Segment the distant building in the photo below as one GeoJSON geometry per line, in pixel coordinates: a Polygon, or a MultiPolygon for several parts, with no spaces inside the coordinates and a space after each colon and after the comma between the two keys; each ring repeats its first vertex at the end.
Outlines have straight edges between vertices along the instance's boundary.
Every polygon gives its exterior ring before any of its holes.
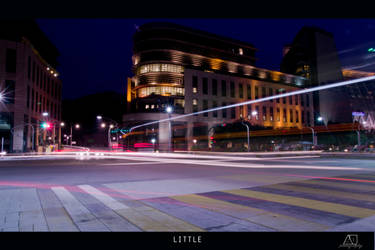
{"type": "MultiPolygon", "coordinates": [[[[281,65],[281,71],[289,74],[293,74],[305,77],[311,80],[303,87],[310,87],[319,86],[348,79],[357,78],[367,74],[362,72],[345,69],[343,70],[339,59],[333,35],[328,32],[316,27],[303,27],[294,38],[293,43],[283,50],[284,56],[281,65]]],[[[364,88],[362,84],[354,84],[354,85],[315,92],[313,93],[314,111],[315,122],[319,116],[323,117],[324,123],[348,123],[352,122],[352,112],[362,108],[360,103],[365,104],[357,95],[355,101],[353,98],[353,93],[359,90],[364,96],[374,96],[373,83],[370,87],[370,92],[364,88]]]]}
{"type": "MultiPolygon", "coordinates": [[[[306,78],[255,67],[256,60],[255,56],[256,48],[251,44],[170,23],[149,23],[140,27],[134,35],[133,58],[133,68],[134,76],[128,80],[128,88],[127,99],[130,111],[123,118],[123,123],[129,127],[138,124],[163,119],[169,117],[165,110],[168,105],[173,107],[173,116],[204,110],[300,89],[301,86],[309,85],[306,78]]],[[[310,94],[296,96],[244,106],[196,115],[173,121],[173,128],[174,148],[189,149],[193,146],[193,138],[199,135],[208,135],[208,131],[214,126],[221,123],[233,122],[242,118],[249,121],[253,124],[274,128],[301,127],[313,125],[313,102],[310,94]],[[252,115],[252,111],[257,111],[256,115],[252,115]]],[[[146,133],[141,140],[147,142],[151,141],[151,137],[156,137],[160,150],[166,150],[168,139],[168,122],[146,128],[146,133]]]]}
{"type": "Polygon", "coordinates": [[[56,70],[57,64],[57,58],[59,54],[55,47],[42,32],[34,21],[10,21],[2,20],[0,23],[0,90],[2,97],[0,103],[0,142],[3,141],[3,149],[9,152],[20,152],[32,150],[43,150],[48,145],[56,145],[60,143],[61,99],[61,93],[62,85],[60,79],[58,78],[59,74],[56,70]],[[48,122],[50,128],[46,128],[41,127],[43,122],[48,122]]]}

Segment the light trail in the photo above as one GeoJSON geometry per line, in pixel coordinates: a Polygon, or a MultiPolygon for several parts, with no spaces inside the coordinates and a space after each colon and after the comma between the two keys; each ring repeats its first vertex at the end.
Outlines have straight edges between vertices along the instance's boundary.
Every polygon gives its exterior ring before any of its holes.
{"type": "Polygon", "coordinates": [[[191,116],[211,112],[230,108],[252,104],[267,101],[280,98],[285,97],[317,91],[338,87],[340,87],[356,83],[370,81],[375,80],[375,76],[366,77],[339,82],[311,88],[294,91],[290,92],[262,98],[238,103],[214,108],[200,111],[192,113],[181,115],[176,116],[156,121],[150,122],[135,126],[129,129],[129,134],[133,130],[142,127],[150,125],[168,121],[175,120],[191,116]]]}

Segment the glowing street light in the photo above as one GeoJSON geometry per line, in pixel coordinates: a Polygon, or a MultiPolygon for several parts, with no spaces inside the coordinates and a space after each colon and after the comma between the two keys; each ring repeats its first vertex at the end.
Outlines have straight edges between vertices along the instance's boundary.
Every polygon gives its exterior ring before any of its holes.
{"type": "Polygon", "coordinates": [[[323,119],[320,115],[317,119],[319,122],[323,121],[323,119]]]}
{"type": "Polygon", "coordinates": [[[50,114],[48,112],[44,112],[43,111],[42,116],[46,117],[50,114]]]}
{"type": "Polygon", "coordinates": [[[193,139],[193,143],[196,144],[197,143],[197,139],[193,139]]]}
{"type": "Polygon", "coordinates": [[[77,123],[75,126],[76,129],[79,129],[80,127],[79,123],[78,125],[77,123]]]}
{"type": "Polygon", "coordinates": [[[172,114],[173,108],[170,106],[169,106],[166,108],[166,112],[170,114],[171,112],[172,114]]]}
{"type": "Polygon", "coordinates": [[[102,120],[103,117],[99,115],[97,116],[97,120],[102,120]]]}
{"type": "Polygon", "coordinates": [[[114,126],[113,124],[109,124],[111,125],[109,126],[111,129],[115,127],[114,126]]]}
{"type": "Polygon", "coordinates": [[[253,110],[251,114],[253,115],[251,116],[255,116],[259,113],[255,110],[254,111],[253,110]]]}
{"type": "Polygon", "coordinates": [[[102,128],[105,128],[106,126],[105,122],[104,124],[103,122],[101,125],[102,128]]]}
{"type": "Polygon", "coordinates": [[[61,127],[64,127],[65,125],[64,121],[63,123],[62,121],[60,124],[61,127]]]}

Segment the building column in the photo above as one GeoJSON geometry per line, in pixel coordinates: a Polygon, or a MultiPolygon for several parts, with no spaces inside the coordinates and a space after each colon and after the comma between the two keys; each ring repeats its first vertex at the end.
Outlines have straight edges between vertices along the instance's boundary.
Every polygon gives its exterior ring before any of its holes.
{"type": "Polygon", "coordinates": [[[159,148],[160,152],[168,152],[168,145],[170,133],[173,131],[169,131],[169,121],[165,121],[167,122],[160,122],[159,125],[158,138],[159,148]]]}

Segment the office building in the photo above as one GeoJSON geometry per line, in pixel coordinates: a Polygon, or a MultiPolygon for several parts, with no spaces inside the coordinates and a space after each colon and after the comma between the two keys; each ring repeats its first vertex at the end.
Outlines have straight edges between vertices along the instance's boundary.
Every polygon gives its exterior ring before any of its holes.
{"type": "Polygon", "coordinates": [[[57,145],[60,141],[61,99],[62,84],[59,78],[59,74],[56,70],[58,53],[56,47],[52,44],[34,21],[1,20],[0,25],[0,90],[1,88],[0,134],[3,150],[10,152],[41,151],[46,150],[48,145],[57,145]]]}

